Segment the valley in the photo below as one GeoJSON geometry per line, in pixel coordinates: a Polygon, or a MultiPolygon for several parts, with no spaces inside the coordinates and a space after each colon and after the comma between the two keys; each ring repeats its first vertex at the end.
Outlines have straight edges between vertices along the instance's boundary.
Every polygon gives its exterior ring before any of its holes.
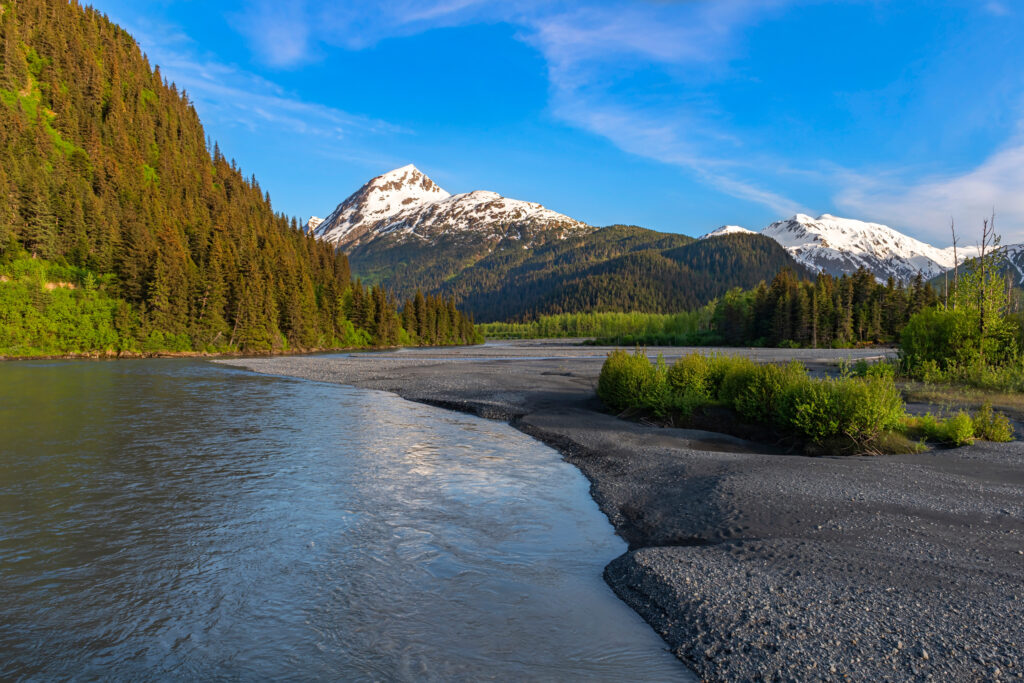
{"type": "Polygon", "coordinates": [[[1007,2],[949,4],[680,2],[376,3],[0,0],[0,680],[132,680],[997,681],[1024,677],[1024,441],[1024,166],[1019,123],[1021,11],[1007,2]],[[808,36],[835,36],[859,49],[808,49],[808,36]]]}

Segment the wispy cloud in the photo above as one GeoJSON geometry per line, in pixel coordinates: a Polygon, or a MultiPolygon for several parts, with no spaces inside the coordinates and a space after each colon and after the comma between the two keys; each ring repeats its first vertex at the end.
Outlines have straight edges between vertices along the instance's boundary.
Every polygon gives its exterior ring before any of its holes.
{"type": "Polygon", "coordinates": [[[245,12],[232,13],[229,18],[238,30],[247,38],[252,49],[268,64],[275,67],[290,67],[310,59],[312,25],[305,0],[290,0],[286,2],[271,0],[257,0],[250,3],[245,12]]]}
{"type": "Polygon", "coordinates": [[[1002,17],[1003,16],[1007,16],[1011,14],[1009,7],[1003,2],[993,0],[983,4],[984,10],[993,15],[1002,17]]]}
{"type": "Polygon", "coordinates": [[[623,151],[689,170],[702,182],[728,195],[764,206],[781,215],[811,211],[796,201],[764,188],[742,176],[742,164],[729,159],[704,155],[693,138],[721,137],[714,133],[692,135],[700,124],[687,125],[677,119],[669,122],[659,118],[649,118],[637,111],[614,111],[609,107],[581,106],[579,110],[572,110],[569,104],[560,109],[561,115],[589,131],[607,138],[623,151]],[[680,130],[690,130],[690,135],[682,136],[680,130]]]}
{"type": "Polygon", "coordinates": [[[553,113],[564,121],[605,138],[626,152],[683,168],[700,181],[728,195],[763,206],[782,214],[808,210],[800,204],[744,176],[741,150],[745,142],[717,124],[714,103],[703,101],[698,87],[687,97],[677,95],[671,105],[643,102],[643,98],[618,95],[613,91],[621,80],[629,79],[635,67],[654,63],[666,69],[699,69],[701,80],[727,69],[727,62],[734,52],[737,31],[784,5],[784,0],[752,3],[746,0],[723,0],[719,2],[636,3],[578,8],[560,13],[534,15],[520,19],[527,26],[522,38],[539,49],[548,61],[553,113]]]}
{"type": "Polygon", "coordinates": [[[333,5],[314,9],[303,0],[250,0],[246,13],[235,15],[235,24],[264,62],[278,67],[294,66],[316,58],[313,41],[359,50],[385,39],[474,22],[504,22],[520,27],[519,38],[537,49],[546,59],[551,87],[551,111],[558,119],[607,139],[625,151],[685,169],[695,178],[726,194],[767,207],[778,214],[792,212],[805,207],[738,174],[736,158],[714,153],[716,149],[740,147],[741,141],[713,123],[714,113],[696,97],[668,109],[625,100],[612,94],[619,78],[628,78],[636,66],[653,63],[666,67],[699,66],[703,79],[731,57],[735,31],[793,0],[719,0],[715,1],[578,3],[531,0],[439,0],[432,2],[404,0],[340,7],[333,5]]]}
{"type": "Polygon", "coordinates": [[[293,67],[318,59],[317,43],[361,50],[387,38],[413,35],[434,28],[459,25],[478,19],[491,20],[496,14],[503,18],[514,8],[515,2],[496,3],[491,0],[440,0],[435,2],[411,0],[392,0],[369,3],[312,3],[305,0],[247,0],[244,10],[230,15],[236,29],[245,36],[254,52],[265,63],[277,67],[293,67]]]}
{"type": "MultiPolygon", "coordinates": [[[[571,2],[567,0],[436,0],[429,2],[402,0],[341,6],[310,3],[305,0],[250,0],[248,11],[234,22],[263,60],[276,67],[295,66],[318,57],[318,44],[361,49],[389,38],[407,36],[432,29],[481,22],[504,22],[519,28],[518,37],[542,54],[547,63],[550,88],[549,112],[557,119],[606,139],[626,152],[676,167],[710,188],[782,215],[811,209],[777,189],[793,185],[783,181],[802,175],[819,199],[831,195],[835,208],[917,232],[921,237],[943,241],[951,213],[963,226],[988,214],[995,205],[1003,226],[1024,225],[1024,141],[1011,141],[973,168],[939,177],[888,169],[883,158],[870,173],[837,167],[842,160],[808,160],[803,168],[795,168],[791,157],[771,158],[771,143],[734,131],[705,86],[729,79],[732,61],[745,50],[744,31],[798,4],[805,5],[819,0],[719,0],[571,2]],[[638,70],[654,69],[671,88],[672,97],[658,101],[658,94],[628,87],[638,70]]],[[[302,102],[236,71],[226,80],[213,67],[192,56],[177,65],[175,76],[195,94],[243,124],[261,120],[281,123],[293,130],[342,138],[354,131],[384,132],[388,124],[302,102]]],[[[1012,11],[1008,2],[980,2],[976,11],[1003,17],[1012,11]]]]}
{"type": "Polygon", "coordinates": [[[839,206],[859,216],[888,221],[902,228],[910,229],[923,238],[944,244],[949,242],[949,222],[954,218],[961,234],[969,241],[976,227],[980,231],[981,221],[995,211],[998,217],[997,226],[1005,226],[1004,243],[1024,241],[1024,158],[1024,139],[1012,144],[996,152],[976,167],[956,175],[929,178],[919,181],[901,181],[891,175],[883,179],[851,174],[846,177],[846,188],[838,193],[836,200],[839,206]]]}

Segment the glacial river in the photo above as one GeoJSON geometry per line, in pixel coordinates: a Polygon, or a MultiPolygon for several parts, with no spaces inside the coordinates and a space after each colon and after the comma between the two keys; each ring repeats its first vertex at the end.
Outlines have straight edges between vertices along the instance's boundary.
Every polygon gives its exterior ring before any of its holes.
{"type": "Polygon", "coordinates": [[[421,680],[694,680],[649,627],[617,598],[600,578],[603,566],[626,549],[588,494],[587,481],[554,451],[505,425],[405,401],[390,394],[262,376],[198,360],[0,362],[0,678],[236,679],[421,680]]]}

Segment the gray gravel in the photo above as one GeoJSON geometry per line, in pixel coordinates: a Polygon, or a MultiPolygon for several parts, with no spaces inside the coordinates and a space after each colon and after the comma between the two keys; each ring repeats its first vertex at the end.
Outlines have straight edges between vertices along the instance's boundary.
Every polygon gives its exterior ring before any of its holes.
{"type": "MultiPolygon", "coordinates": [[[[607,582],[661,634],[677,655],[706,680],[995,680],[1024,678],[1024,444],[990,444],[907,456],[809,458],[775,453],[763,446],[709,431],[659,428],[625,421],[605,413],[592,390],[607,349],[570,346],[562,342],[515,342],[474,348],[409,350],[383,354],[235,359],[220,361],[262,372],[391,391],[407,398],[501,419],[557,448],[590,479],[592,494],[631,549],[605,569],[607,582]]],[[[844,357],[876,357],[879,351],[729,350],[767,362],[799,358],[822,368],[844,357]]],[[[670,358],[687,350],[663,349],[670,358]]]]}

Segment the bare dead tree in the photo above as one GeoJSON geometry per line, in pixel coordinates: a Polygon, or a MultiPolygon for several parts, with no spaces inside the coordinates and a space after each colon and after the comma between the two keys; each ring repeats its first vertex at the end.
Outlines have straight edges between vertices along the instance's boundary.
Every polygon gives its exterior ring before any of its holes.
{"type": "Polygon", "coordinates": [[[959,264],[957,248],[958,244],[958,239],[955,230],[955,222],[953,218],[951,218],[951,224],[952,242],[954,254],[954,273],[953,290],[954,294],[953,301],[953,308],[955,311],[956,305],[956,296],[958,284],[958,266],[959,264]]]}
{"type": "Polygon", "coordinates": [[[983,229],[979,251],[978,263],[980,270],[980,280],[978,288],[979,334],[979,350],[982,361],[984,360],[984,341],[988,321],[986,315],[986,306],[990,292],[988,279],[989,259],[985,258],[999,248],[999,239],[995,230],[995,210],[993,209],[991,217],[983,220],[983,229]]]}
{"type": "Polygon", "coordinates": [[[943,297],[944,305],[944,309],[948,310],[949,306],[948,285],[948,269],[943,271],[944,278],[943,297]]]}

